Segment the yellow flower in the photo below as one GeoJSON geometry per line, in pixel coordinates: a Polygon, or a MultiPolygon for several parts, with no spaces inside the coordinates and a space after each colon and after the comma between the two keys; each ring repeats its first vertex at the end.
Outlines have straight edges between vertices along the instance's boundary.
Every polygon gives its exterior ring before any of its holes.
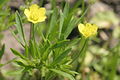
{"type": "Polygon", "coordinates": [[[30,6],[29,9],[25,9],[24,12],[24,13],[26,16],[28,20],[29,21],[33,23],[36,23],[45,21],[46,17],[45,13],[46,15],[46,9],[45,8],[41,8],[36,4],[34,4],[30,6]]]}
{"type": "Polygon", "coordinates": [[[87,38],[96,34],[97,34],[98,26],[94,24],[87,23],[85,24],[79,24],[78,27],[80,33],[87,38]]]}

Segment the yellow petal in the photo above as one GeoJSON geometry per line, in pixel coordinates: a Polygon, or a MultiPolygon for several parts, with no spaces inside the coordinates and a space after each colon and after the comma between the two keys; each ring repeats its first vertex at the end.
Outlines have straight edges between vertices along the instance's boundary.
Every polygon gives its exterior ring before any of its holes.
{"type": "Polygon", "coordinates": [[[89,23],[86,23],[85,25],[86,27],[90,27],[93,26],[89,23]]]}
{"type": "Polygon", "coordinates": [[[98,26],[94,24],[93,24],[93,26],[97,32],[98,26]]]}
{"type": "Polygon", "coordinates": [[[29,18],[28,17],[28,21],[29,21],[35,24],[35,23],[39,22],[34,20],[33,20],[29,18]]]}
{"type": "Polygon", "coordinates": [[[42,18],[41,16],[38,20],[38,22],[42,22],[46,20],[45,19],[48,17],[44,16],[42,18]]]}
{"type": "Polygon", "coordinates": [[[86,27],[85,26],[84,24],[80,24],[78,25],[78,29],[82,34],[82,30],[86,27]]]}
{"type": "Polygon", "coordinates": [[[28,21],[33,22],[31,23],[36,23],[40,22],[45,21],[46,17],[45,13],[46,15],[46,9],[44,8],[38,8],[40,7],[36,4],[34,4],[30,6],[29,9],[25,9],[25,11],[24,12],[27,17],[28,21]]]}
{"type": "Polygon", "coordinates": [[[33,11],[39,8],[40,7],[36,4],[34,4],[30,6],[30,11],[33,11]]]}
{"type": "Polygon", "coordinates": [[[24,13],[27,17],[28,19],[30,15],[30,12],[27,8],[26,10],[25,8],[24,13]]]}
{"type": "Polygon", "coordinates": [[[98,26],[94,24],[93,25],[89,23],[84,24],[86,25],[82,24],[79,24],[78,27],[79,31],[83,36],[87,38],[88,37],[92,36],[96,34],[98,29],[98,26]]]}
{"type": "Polygon", "coordinates": [[[44,8],[39,8],[39,13],[42,13],[39,15],[45,15],[46,11],[46,9],[44,8]]]}

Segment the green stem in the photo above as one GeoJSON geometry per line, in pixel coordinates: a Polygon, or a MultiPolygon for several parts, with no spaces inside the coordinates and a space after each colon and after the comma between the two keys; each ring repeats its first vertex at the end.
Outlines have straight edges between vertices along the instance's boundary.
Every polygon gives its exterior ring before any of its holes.
{"type": "Polygon", "coordinates": [[[0,69],[0,78],[1,80],[5,80],[5,79],[0,69]]]}
{"type": "Polygon", "coordinates": [[[45,80],[44,77],[41,76],[41,80],[45,80]]]}
{"type": "Polygon", "coordinates": [[[44,35],[42,30],[40,28],[40,34],[44,42],[46,41],[46,39],[44,35]]]}
{"type": "Polygon", "coordinates": [[[30,31],[29,43],[30,45],[30,41],[33,40],[35,41],[35,27],[33,26],[36,26],[32,23],[31,22],[30,31]]]}
{"type": "Polygon", "coordinates": [[[84,0],[82,0],[82,14],[84,11],[85,5],[84,0]]]}
{"type": "Polygon", "coordinates": [[[50,0],[52,5],[52,9],[56,8],[56,0],[50,0]]]}
{"type": "MultiPolygon", "coordinates": [[[[79,55],[76,55],[71,63],[75,62],[74,61],[80,57],[81,54],[82,56],[82,52],[85,50],[88,40],[89,39],[85,39],[83,46],[78,54],[79,55]]],[[[82,42],[84,40],[83,38],[82,42]]]]}
{"type": "Polygon", "coordinates": [[[45,0],[40,0],[40,3],[39,3],[42,8],[44,1],[45,0]]]}
{"type": "Polygon", "coordinates": [[[35,28],[33,23],[32,25],[32,38],[34,41],[35,37],[35,28]]]}
{"type": "Polygon", "coordinates": [[[32,37],[32,24],[31,22],[30,31],[29,40],[29,44],[30,46],[30,42],[32,37]]]}
{"type": "MultiPolygon", "coordinates": [[[[84,14],[85,8],[85,4],[84,0],[82,0],[82,16],[84,14]]],[[[84,17],[83,16],[82,21],[84,21],[84,17]]]]}

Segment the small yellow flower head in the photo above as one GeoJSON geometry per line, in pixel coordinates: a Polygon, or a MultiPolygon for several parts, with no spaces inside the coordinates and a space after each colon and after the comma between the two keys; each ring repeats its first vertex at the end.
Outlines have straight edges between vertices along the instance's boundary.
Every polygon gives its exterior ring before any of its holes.
{"type": "Polygon", "coordinates": [[[36,23],[45,21],[46,17],[45,13],[46,15],[46,9],[44,8],[38,8],[40,7],[36,4],[34,4],[30,6],[29,9],[25,9],[24,12],[24,13],[26,16],[28,20],[29,21],[33,23],[36,23]]]}
{"type": "Polygon", "coordinates": [[[98,26],[94,24],[87,23],[85,24],[79,24],[78,27],[80,33],[86,38],[87,38],[96,34],[97,34],[98,26]]]}

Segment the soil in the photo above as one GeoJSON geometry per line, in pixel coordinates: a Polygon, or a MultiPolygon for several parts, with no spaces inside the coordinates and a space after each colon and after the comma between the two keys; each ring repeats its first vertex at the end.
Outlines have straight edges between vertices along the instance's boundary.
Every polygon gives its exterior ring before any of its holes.
{"type": "Polygon", "coordinates": [[[120,16],[120,0],[101,0],[102,2],[112,7],[116,13],[120,16]]]}

